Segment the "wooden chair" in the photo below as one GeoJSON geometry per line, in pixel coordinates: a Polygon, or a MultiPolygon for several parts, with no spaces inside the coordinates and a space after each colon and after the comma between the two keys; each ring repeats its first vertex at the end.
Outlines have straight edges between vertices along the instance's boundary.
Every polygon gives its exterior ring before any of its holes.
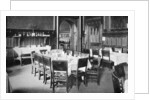
{"type": "Polygon", "coordinates": [[[67,55],[72,55],[72,51],[70,50],[66,50],[67,55]]]}
{"type": "MultiPolygon", "coordinates": [[[[43,61],[43,55],[39,54],[38,59],[39,64],[38,68],[39,78],[40,81],[42,75],[43,77],[44,75],[45,73],[43,61]]],[[[45,82],[44,77],[43,79],[43,84],[45,82]]]]}
{"type": "Polygon", "coordinates": [[[80,52],[76,51],[73,51],[73,56],[79,56],[80,52]]]}
{"type": "Polygon", "coordinates": [[[87,87],[89,81],[93,82],[97,82],[97,85],[101,84],[100,83],[100,76],[102,73],[102,69],[100,67],[100,60],[102,59],[96,59],[98,60],[97,63],[98,61],[97,67],[92,68],[94,67],[90,68],[92,69],[87,69],[86,72],[86,77],[85,75],[86,80],[85,78],[86,82],[85,83],[87,87]]]}
{"type": "Polygon", "coordinates": [[[108,57],[109,62],[110,60],[110,52],[107,50],[102,50],[102,59],[104,59],[104,57],[108,57]]]}
{"type": "Polygon", "coordinates": [[[83,51],[81,52],[88,54],[90,54],[90,50],[88,49],[83,49],[83,51]]]}
{"type": "Polygon", "coordinates": [[[99,50],[97,49],[98,50],[93,49],[92,52],[93,56],[92,54],[92,59],[90,59],[91,65],[92,63],[92,68],[96,70],[97,70],[100,65],[100,59],[99,50]],[[96,56],[98,57],[95,57],[96,56]]]}
{"type": "Polygon", "coordinates": [[[38,58],[39,54],[38,53],[34,53],[33,56],[33,63],[32,67],[34,72],[34,76],[36,76],[37,71],[38,73],[39,62],[38,58]]]}
{"type": "Polygon", "coordinates": [[[44,77],[44,81],[46,85],[48,79],[50,79],[50,84],[51,82],[50,86],[51,88],[52,84],[52,79],[51,76],[52,72],[51,68],[52,70],[51,65],[51,58],[49,57],[43,56],[43,60],[44,68],[44,74],[45,72],[44,77]],[[50,77],[47,77],[48,76],[50,77]]]}
{"type": "Polygon", "coordinates": [[[40,52],[42,54],[46,54],[47,50],[48,49],[41,49],[40,52]]]}
{"type": "Polygon", "coordinates": [[[76,85],[79,90],[80,83],[82,82],[82,77],[84,77],[84,85],[86,83],[86,79],[85,81],[86,77],[85,79],[86,75],[86,71],[85,71],[80,70],[80,69],[85,67],[85,70],[87,69],[88,58],[80,58],[78,61],[78,65],[76,74],[75,78],[76,76],[76,85]]]}
{"type": "Polygon", "coordinates": [[[93,59],[92,58],[90,55],[90,50],[88,49],[83,49],[82,53],[84,54],[88,54],[89,55],[89,59],[93,59]]]}
{"type": "Polygon", "coordinates": [[[102,50],[102,58],[100,66],[105,67],[109,67],[107,68],[112,69],[113,65],[114,67],[114,62],[110,60],[110,51],[106,50],[102,50]]]}
{"type": "Polygon", "coordinates": [[[119,65],[114,66],[115,72],[117,76],[117,77],[122,78],[120,77],[125,77],[124,65],[125,67],[126,65],[126,63],[120,63],[122,64],[117,64],[119,65]]]}
{"type": "Polygon", "coordinates": [[[117,77],[115,73],[112,73],[112,78],[114,90],[115,93],[123,93],[124,92],[123,88],[123,84],[122,80],[118,77],[117,77]]]}
{"type": "Polygon", "coordinates": [[[122,53],[128,53],[128,48],[122,48],[122,53]]]}
{"type": "Polygon", "coordinates": [[[125,61],[124,63],[121,63],[115,66],[114,65],[115,72],[114,70],[115,75],[119,78],[122,78],[123,79],[123,83],[127,78],[128,80],[128,65],[125,61]]]}
{"type": "Polygon", "coordinates": [[[60,84],[64,86],[65,84],[67,93],[69,92],[69,87],[68,72],[68,62],[65,60],[53,60],[52,63],[52,70],[53,68],[52,73],[52,81],[53,93],[55,93],[55,89],[56,85],[58,87],[60,84]]]}
{"type": "Polygon", "coordinates": [[[24,64],[23,62],[28,59],[31,59],[32,55],[31,57],[31,54],[21,54],[21,62],[20,60],[21,66],[24,64]]]}
{"type": "Polygon", "coordinates": [[[20,54],[21,60],[21,66],[25,63],[22,63],[26,60],[30,60],[31,62],[32,55],[30,49],[31,48],[23,48],[21,49],[20,47],[21,52],[21,56],[20,54]],[[27,52],[26,53],[26,51],[27,51],[27,52]]]}

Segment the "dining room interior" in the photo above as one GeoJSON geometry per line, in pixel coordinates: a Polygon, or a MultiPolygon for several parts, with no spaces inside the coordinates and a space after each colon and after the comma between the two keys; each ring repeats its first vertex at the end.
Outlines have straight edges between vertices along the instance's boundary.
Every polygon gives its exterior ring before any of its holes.
{"type": "Polygon", "coordinates": [[[128,93],[128,16],[7,16],[6,19],[6,93],[128,93]]]}

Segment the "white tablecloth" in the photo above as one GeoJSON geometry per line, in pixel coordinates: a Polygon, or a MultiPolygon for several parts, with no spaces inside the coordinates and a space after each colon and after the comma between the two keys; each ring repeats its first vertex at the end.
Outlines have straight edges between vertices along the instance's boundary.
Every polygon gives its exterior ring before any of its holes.
{"type": "Polygon", "coordinates": [[[32,50],[33,51],[39,52],[39,50],[44,50],[42,49],[46,50],[45,49],[49,51],[50,52],[51,47],[50,46],[47,46],[43,47],[16,47],[12,49],[19,55],[17,56],[21,56],[23,54],[31,54],[32,50]]]}
{"type": "MultiPolygon", "coordinates": [[[[78,66],[78,59],[87,57],[88,56],[76,57],[73,56],[69,55],[71,56],[65,55],[65,54],[60,57],[57,56],[57,54],[49,55],[45,54],[47,55],[43,55],[46,56],[51,57],[51,60],[67,60],[68,62],[68,75],[71,75],[71,71],[74,70],[76,71],[78,66]]],[[[92,66],[89,60],[88,59],[87,68],[89,68],[89,70],[92,66]]],[[[85,71],[85,67],[81,68],[80,69],[80,70],[85,71]]]]}
{"type": "Polygon", "coordinates": [[[124,53],[119,53],[114,52],[110,53],[110,60],[114,61],[114,65],[121,64],[119,63],[127,62],[128,64],[128,54],[124,53]]]}

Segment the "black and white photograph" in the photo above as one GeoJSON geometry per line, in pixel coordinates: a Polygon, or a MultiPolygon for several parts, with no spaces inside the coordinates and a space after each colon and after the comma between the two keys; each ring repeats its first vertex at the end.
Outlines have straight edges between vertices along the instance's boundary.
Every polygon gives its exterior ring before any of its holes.
{"type": "Polygon", "coordinates": [[[6,16],[6,93],[128,93],[128,16],[6,16]]]}

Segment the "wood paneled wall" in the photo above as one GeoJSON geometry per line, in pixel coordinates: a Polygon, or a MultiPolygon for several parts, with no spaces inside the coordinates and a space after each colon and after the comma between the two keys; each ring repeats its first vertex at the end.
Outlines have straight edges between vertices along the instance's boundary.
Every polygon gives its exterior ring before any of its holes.
{"type": "Polygon", "coordinates": [[[108,36],[110,37],[105,37],[106,39],[103,43],[104,46],[110,47],[114,47],[127,48],[128,46],[128,36],[118,37],[112,37],[108,36]]]}
{"type": "Polygon", "coordinates": [[[128,48],[128,26],[127,28],[128,20],[128,16],[104,16],[104,21],[102,22],[104,22],[103,26],[104,24],[103,37],[105,37],[105,41],[103,41],[103,46],[106,47],[122,48],[128,48]]]}

